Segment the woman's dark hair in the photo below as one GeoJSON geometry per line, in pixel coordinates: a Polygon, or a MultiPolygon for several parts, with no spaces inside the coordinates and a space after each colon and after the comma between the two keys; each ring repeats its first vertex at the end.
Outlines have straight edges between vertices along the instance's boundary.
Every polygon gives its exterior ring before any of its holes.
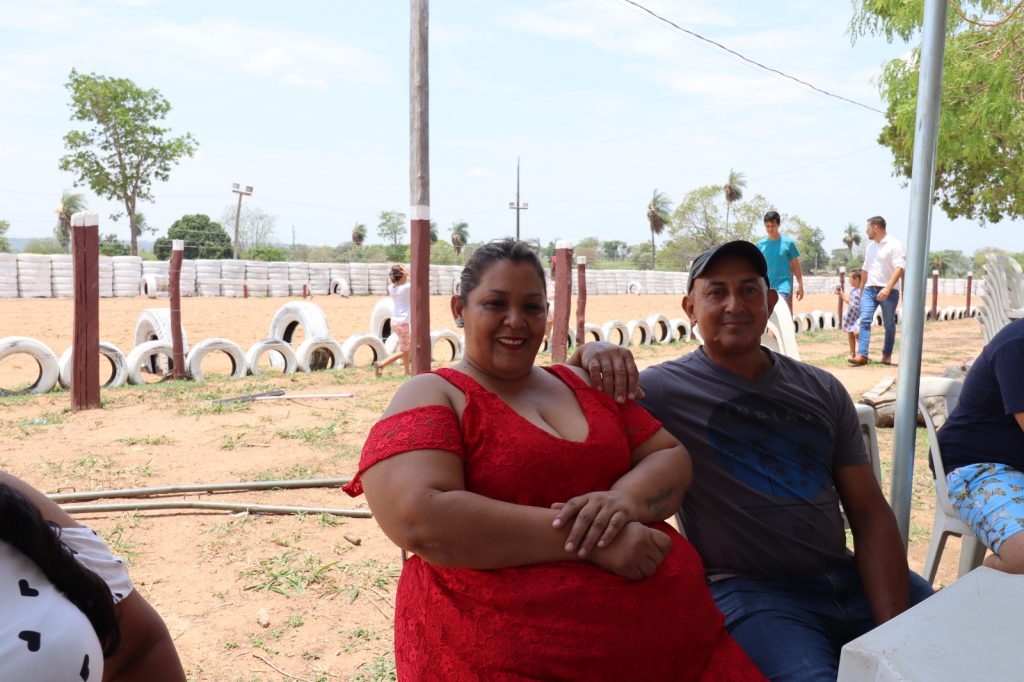
{"type": "Polygon", "coordinates": [[[546,290],[546,280],[544,270],[533,246],[526,242],[507,238],[487,243],[475,250],[467,262],[461,274],[459,295],[463,302],[467,301],[470,293],[478,286],[485,272],[493,265],[500,261],[508,260],[515,263],[524,262],[528,263],[534,267],[541,281],[542,287],[546,290]]]}
{"type": "Polygon", "coordinates": [[[72,552],[60,539],[60,528],[55,524],[45,521],[36,506],[17,490],[0,481],[0,538],[21,552],[37,566],[57,589],[65,595],[90,621],[103,647],[105,657],[111,656],[118,648],[121,638],[112,596],[106,582],[75,559],[72,552]]]}

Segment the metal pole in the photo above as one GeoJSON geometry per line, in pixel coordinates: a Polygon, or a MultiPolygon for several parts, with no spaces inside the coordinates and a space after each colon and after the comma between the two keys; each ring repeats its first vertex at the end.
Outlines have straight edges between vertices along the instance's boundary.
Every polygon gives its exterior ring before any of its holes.
{"type": "Polygon", "coordinates": [[[947,19],[947,0],[925,0],[911,186],[908,241],[901,342],[896,401],[892,482],[890,499],[904,545],[908,542],[913,484],[914,453],[923,334],[925,290],[937,143],[941,100],[942,73],[947,19]]]}
{"type": "Polygon", "coordinates": [[[518,156],[517,158],[516,190],[516,240],[520,241],[520,161],[518,156]]]}
{"type": "Polygon", "coordinates": [[[240,224],[240,213],[243,194],[239,191],[236,212],[233,246],[233,259],[239,259],[239,246],[240,224]]]}
{"type": "Polygon", "coordinates": [[[429,184],[429,137],[428,0],[411,0],[410,49],[410,142],[411,246],[411,333],[412,337],[411,364],[413,374],[429,372],[431,367],[429,292],[430,207],[429,184]]]}

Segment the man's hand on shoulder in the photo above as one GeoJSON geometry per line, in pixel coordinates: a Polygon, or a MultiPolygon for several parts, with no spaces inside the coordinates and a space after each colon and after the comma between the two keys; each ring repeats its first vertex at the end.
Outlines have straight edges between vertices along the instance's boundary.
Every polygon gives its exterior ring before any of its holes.
{"type": "Polygon", "coordinates": [[[612,397],[619,403],[623,403],[627,399],[638,399],[644,396],[639,384],[639,373],[631,353],[623,347],[608,342],[596,341],[581,345],[567,362],[567,364],[582,368],[590,374],[592,385],[612,397]]]}

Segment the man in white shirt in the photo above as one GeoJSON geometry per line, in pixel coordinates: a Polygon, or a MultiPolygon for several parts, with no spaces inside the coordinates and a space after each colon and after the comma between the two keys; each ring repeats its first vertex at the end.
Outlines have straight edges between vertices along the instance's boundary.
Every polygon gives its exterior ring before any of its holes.
{"type": "Polygon", "coordinates": [[[899,240],[887,234],[885,218],[879,216],[868,218],[866,231],[870,242],[866,248],[864,266],[865,282],[862,290],[859,346],[857,355],[849,359],[851,365],[862,366],[867,364],[871,330],[876,308],[881,306],[884,335],[881,362],[886,365],[891,365],[895,336],[895,317],[899,296],[898,285],[905,269],[905,247],[899,240]]]}

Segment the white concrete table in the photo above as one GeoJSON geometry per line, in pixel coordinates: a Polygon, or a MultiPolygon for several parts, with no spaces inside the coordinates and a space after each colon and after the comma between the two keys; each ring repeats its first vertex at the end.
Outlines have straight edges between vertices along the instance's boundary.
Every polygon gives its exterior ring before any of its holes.
{"type": "Polygon", "coordinates": [[[1021,619],[1024,614],[1024,576],[1010,575],[981,566],[910,610],[847,644],[842,650],[837,682],[968,682],[976,680],[1024,680],[1024,658],[1021,651],[1021,619]]]}

